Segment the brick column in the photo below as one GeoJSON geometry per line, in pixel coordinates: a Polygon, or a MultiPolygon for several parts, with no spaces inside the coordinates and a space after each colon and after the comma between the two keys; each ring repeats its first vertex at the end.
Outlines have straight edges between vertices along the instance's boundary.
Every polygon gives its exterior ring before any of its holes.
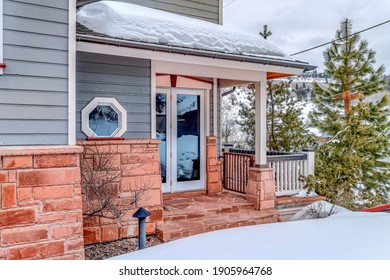
{"type": "Polygon", "coordinates": [[[208,194],[221,192],[223,188],[222,189],[221,174],[221,162],[217,160],[217,146],[216,137],[212,136],[208,136],[206,139],[206,191],[208,194]]]}
{"type": "Polygon", "coordinates": [[[251,202],[255,203],[255,210],[261,210],[274,209],[275,207],[276,196],[275,195],[275,187],[274,168],[267,168],[251,167],[249,170],[249,182],[246,195],[246,199],[251,202]]]}
{"type": "Polygon", "coordinates": [[[0,147],[0,259],[84,259],[84,246],[82,227],[82,212],[79,159],[79,155],[82,151],[82,147],[64,146],[52,146],[48,147],[0,147]]]}

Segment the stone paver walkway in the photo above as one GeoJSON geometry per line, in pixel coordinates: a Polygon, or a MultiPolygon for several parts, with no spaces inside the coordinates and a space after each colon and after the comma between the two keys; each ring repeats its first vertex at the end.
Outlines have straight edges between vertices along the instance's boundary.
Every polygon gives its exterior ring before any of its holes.
{"type": "Polygon", "coordinates": [[[199,195],[188,197],[181,197],[165,198],[163,203],[164,209],[164,222],[157,225],[156,232],[158,237],[164,241],[168,241],[180,238],[211,231],[229,228],[266,223],[277,222],[278,215],[276,210],[258,211],[254,210],[254,204],[247,201],[244,196],[228,192],[223,192],[218,194],[208,195],[199,195]]]}

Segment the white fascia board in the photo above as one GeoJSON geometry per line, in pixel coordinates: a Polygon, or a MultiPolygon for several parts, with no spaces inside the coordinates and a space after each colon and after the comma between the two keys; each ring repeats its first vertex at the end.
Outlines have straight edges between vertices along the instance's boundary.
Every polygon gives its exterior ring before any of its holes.
{"type": "MultiPolygon", "coordinates": [[[[186,64],[202,66],[212,66],[216,69],[229,68],[227,69],[243,70],[259,72],[274,72],[294,75],[298,75],[302,73],[303,69],[289,67],[269,65],[221,59],[217,58],[210,58],[191,55],[187,55],[155,51],[108,45],[84,42],[77,42],[77,51],[106,54],[110,55],[148,59],[157,61],[181,63],[186,64]]],[[[214,74],[207,77],[225,78],[229,78],[216,71],[214,74]]],[[[176,72],[170,74],[182,74],[179,68],[176,72]]],[[[244,78],[235,77],[236,79],[249,80],[244,78]]],[[[251,81],[257,81],[258,79],[254,79],[250,78],[251,81]]],[[[206,77],[205,75],[201,75],[202,77],[206,77]]],[[[162,73],[167,73],[166,71],[162,73]]]]}
{"type": "Polygon", "coordinates": [[[257,81],[262,81],[266,80],[266,72],[262,71],[247,70],[227,67],[221,67],[210,65],[205,65],[193,64],[191,60],[186,63],[166,61],[155,61],[155,69],[156,73],[160,73],[180,75],[185,75],[192,76],[213,78],[224,79],[236,79],[245,80],[250,82],[257,81]]]}
{"type": "Polygon", "coordinates": [[[68,23],[68,145],[76,145],[76,0],[69,0],[68,23]]]}

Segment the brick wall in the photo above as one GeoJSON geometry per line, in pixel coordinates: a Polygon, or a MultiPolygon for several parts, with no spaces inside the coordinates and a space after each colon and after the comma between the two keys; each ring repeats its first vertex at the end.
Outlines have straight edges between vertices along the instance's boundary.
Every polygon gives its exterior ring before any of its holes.
{"type": "Polygon", "coordinates": [[[79,155],[82,151],[82,147],[60,146],[49,147],[0,147],[0,259],[84,259],[82,227],[81,194],[79,160],[79,155]]]}
{"type": "MultiPolygon", "coordinates": [[[[109,241],[136,236],[138,232],[138,221],[131,216],[140,207],[144,207],[153,214],[147,219],[147,234],[155,233],[155,223],[163,220],[162,197],[159,152],[158,148],[159,140],[143,139],[137,140],[114,140],[92,141],[83,141],[79,143],[84,147],[83,160],[87,165],[97,166],[99,161],[99,154],[105,154],[109,155],[110,167],[108,168],[113,175],[116,172],[120,172],[120,176],[111,183],[109,187],[112,188],[111,194],[113,198],[113,203],[119,207],[126,205],[122,209],[127,209],[129,198],[134,196],[136,190],[142,187],[146,187],[147,191],[143,194],[137,202],[129,207],[128,211],[119,218],[114,219],[105,217],[93,216],[84,218],[84,234],[85,244],[90,244],[109,241]]],[[[91,202],[90,197],[83,190],[83,211],[87,212],[92,208],[96,206],[91,202]]],[[[84,166],[84,162],[81,168],[83,172],[88,172],[91,166],[84,166]]],[[[111,216],[105,210],[104,216],[111,216]]]]}

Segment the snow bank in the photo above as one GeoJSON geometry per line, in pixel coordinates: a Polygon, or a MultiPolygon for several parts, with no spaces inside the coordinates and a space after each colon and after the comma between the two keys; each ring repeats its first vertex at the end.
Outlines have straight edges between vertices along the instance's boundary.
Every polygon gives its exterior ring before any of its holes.
{"type": "Polygon", "coordinates": [[[340,206],[334,205],[325,201],[317,201],[305,207],[292,216],[288,221],[306,220],[309,219],[324,218],[329,216],[332,215],[340,213],[351,212],[351,211],[347,209],[340,206]]]}
{"type": "Polygon", "coordinates": [[[377,259],[390,260],[390,214],[384,213],[364,213],[348,212],[350,213],[337,214],[325,219],[307,220],[302,221],[267,224],[223,230],[198,235],[171,242],[112,258],[118,260],[157,260],[161,259],[178,260],[254,260],[258,259],[279,260],[372,260],[377,259]]]}
{"type": "Polygon", "coordinates": [[[302,198],[307,197],[315,197],[319,195],[314,191],[310,191],[309,193],[306,189],[299,191],[299,193],[295,195],[294,196],[294,197],[298,197],[302,198]]]}
{"type": "Polygon", "coordinates": [[[77,14],[77,21],[81,24],[94,31],[111,37],[128,40],[141,42],[187,48],[233,54],[237,54],[270,58],[288,60],[294,60],[278,48],[272,45],[257,34],[246,33],[241,31],[229,29],[223,26],[158,10],[122,2],[102,1],[86,5],[79,10],[77,14]]]}

